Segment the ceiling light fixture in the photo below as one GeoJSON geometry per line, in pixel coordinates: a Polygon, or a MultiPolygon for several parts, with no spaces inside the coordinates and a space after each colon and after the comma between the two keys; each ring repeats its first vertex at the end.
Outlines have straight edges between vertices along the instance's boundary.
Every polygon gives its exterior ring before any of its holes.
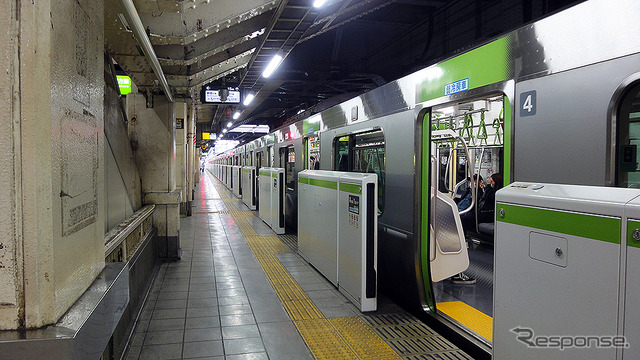
{"type": "Polygon", "coordinates": [[[255,97],[255,95],[253,94],[248,94],[245,99],[243,103],[244,106],[247,106],[251,103],[255,97]]]}
{"type": "Polygon", "coordinates": [[[226,127],[225,130],[224,128],[222,132],[224,133],[228,132],[227,131],[226,127]]]}
{"type": "Polygon", "coordinates": [[[276,54],[272,59],[262,74],[263,77],[266,78],[270,77],[280,64],[282,62],[283,58],[280,54],[276,54]]]}
{"type": "Polygon", "coordinates": [[[231,127],[232,126],[232,122],[228,122],[227,127],[231,127]]]}
{"type": "MultiPolygon", "coordinates": [[[[239,118],[241,114],[239,111],[236,111],[233,115],[233,119],[235,120],[239,118]]],[[[230,122],[229,124],[231,124],[230,122]]]]}
{"type": "Polygon", "coordinates": [[[326,0],[315,0],[313,4],[313,7],[318,8],[322,7],[325,4],[326,0]]]}

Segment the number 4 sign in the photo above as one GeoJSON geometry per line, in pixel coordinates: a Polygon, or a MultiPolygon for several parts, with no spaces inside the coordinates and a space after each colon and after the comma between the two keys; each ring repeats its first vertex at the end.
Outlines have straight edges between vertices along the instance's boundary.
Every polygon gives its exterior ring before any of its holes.
{"type": "Polygon", "coordinates": [[[520,117],[532,116],[536,114],[536,90],[524,92],[520,94],[520,117]]]}

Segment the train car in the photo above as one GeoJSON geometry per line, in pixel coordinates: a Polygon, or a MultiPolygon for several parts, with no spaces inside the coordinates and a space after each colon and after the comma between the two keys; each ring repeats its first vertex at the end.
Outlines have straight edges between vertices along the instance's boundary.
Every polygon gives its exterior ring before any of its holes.
{"type": "Polygon", "coordinates": [[[312,169],[377,173],[379,182],[378,225],[378,280],[381,291],[396,302],[415,313],[428,315],[453,329],[490,354],[493,343],[492,320],[494,314],[493,264],[494,214],[480,203],[482,193],[488,194],[515,181],[640,188],[640,177],[637,173],[637,126],[640,122],[640,28],[640,4],[630,0],[622,0],[612,4],[603,0],[590,0],[512,32],[280,129],[253,142],[252,165],[284,167],[286,176],[286,222],[288,231],[295,232],[297,224],[297,172],[312,169]],[[467,205],[458,207],[468,194],[467,205]]]}

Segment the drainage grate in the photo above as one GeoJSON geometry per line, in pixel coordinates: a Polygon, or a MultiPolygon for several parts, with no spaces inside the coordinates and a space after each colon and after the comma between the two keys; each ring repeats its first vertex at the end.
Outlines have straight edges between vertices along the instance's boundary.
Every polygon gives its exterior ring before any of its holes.
{"type": "Polygon", "coordinates": [[[297,253],[298,249],[298,240],[297,235],[291,234],[286,234],[284,235],[278,235],[278,238],[293,251],[297,253]]]}
{"type": "Polygon", "coordinates": [[[473,359],[465,353],[456,348],[453,344],[435,332],[421,321],[402,310],[397,313],[364,316],[364,321],[368,323],[375,332],[383,339],[405,360],[424,359],[473,359]]]}

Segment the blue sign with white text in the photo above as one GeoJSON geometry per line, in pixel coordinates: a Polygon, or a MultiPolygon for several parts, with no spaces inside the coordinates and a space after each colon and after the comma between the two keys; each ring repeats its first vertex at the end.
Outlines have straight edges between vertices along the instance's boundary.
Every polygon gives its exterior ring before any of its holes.
{"type": "Polygon", "coordinates": [[[444,90],[445,96],[457,93],[464,91],[469,90],[469,79],[467,78],[445,85],[444,90]]]}

